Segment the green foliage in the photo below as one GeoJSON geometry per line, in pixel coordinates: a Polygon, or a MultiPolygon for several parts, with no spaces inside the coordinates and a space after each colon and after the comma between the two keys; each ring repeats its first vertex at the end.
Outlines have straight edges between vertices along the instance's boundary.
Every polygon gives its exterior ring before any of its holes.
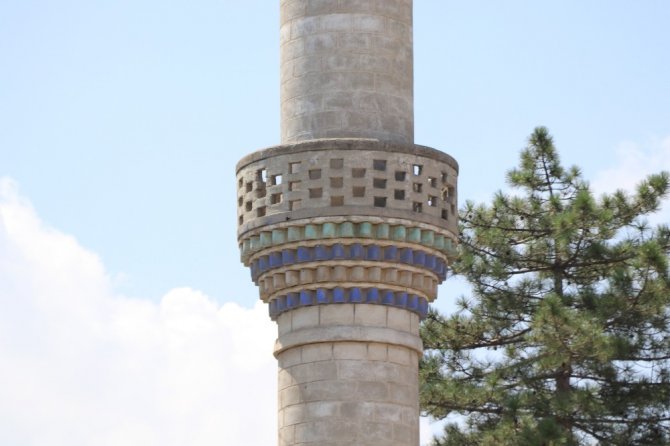
{"type": "Polygon", "coordinates": [[[426,352],[421,365],[421,400],[423,412],[439,420],[454,414],[462,414],[462,423],[447,425],[444,436],[433,443],[437,446],[466,445],[670,445],[670,273],[669,269],[670,231],[666,226],[651,228],[644,218],[657,210],[668,192],[670,180],[667,172],[648,177],[632,196],[621,191],[596,199],[577,168],[563,168],[546,128],[536,128],[521,156],[520,166],[508,172],[508,182],[521,195],[496,194],[490,206],[467,202],[461,212],[460,258],[453,266],[454,272],[465,277],[472,287],[472,297],[459,299],[460,311],[447,317],[431,311],[421,330],[426,352]]]}

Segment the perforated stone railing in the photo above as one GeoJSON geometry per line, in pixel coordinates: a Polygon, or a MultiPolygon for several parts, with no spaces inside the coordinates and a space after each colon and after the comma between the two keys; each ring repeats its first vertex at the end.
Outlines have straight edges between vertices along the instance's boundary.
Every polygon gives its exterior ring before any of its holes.
{"type": "Polygon", "coordinates": [[[325,215],[372,215],[401,218],[435,224],[455,233],[457,221],[457,164],[451,157],[434,149],[413,145],[399,145],[364,139],[335,139],[310,141],[293,145],[280,146],[253,154],[238,163],[237,180],[237,201],[239,234],[258,226],[283,220],[325,215]]]}

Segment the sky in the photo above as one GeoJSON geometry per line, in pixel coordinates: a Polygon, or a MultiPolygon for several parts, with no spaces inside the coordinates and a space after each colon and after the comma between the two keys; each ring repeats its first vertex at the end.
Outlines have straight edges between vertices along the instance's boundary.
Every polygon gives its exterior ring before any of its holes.
{"type": "MultiPolygon", "coordinates": [[[[266,0],[138,1],[62,0],[58,2],[0,0],[0,383],[0,438],[11,445],[262,445],[275,443],[276,365],[271,353],[276,332],[239,258],[236,240],[235,163],[248,153],[279,143],[279,58],[278,3],[266,0]]],[[[598,192],[632,188],[644,175],[670,168],[670,3],[664,0],[627,1],[619,0],[505,0],[416,0],[414,30],[415,60],[415,141],[454,155],[460,164],[459,200],[487,201],[500,187],[535,125],[549,127],[565,165],[577,164],[598,192]]],[[[437,307],[448,312],[463,287],[453,280],[441,285],[437,307]]],[[[428,440],[432,425],[423,420],[422,443],[428,440]]],[[[658,221],[669,219],[665,209],[658,221]]]]}

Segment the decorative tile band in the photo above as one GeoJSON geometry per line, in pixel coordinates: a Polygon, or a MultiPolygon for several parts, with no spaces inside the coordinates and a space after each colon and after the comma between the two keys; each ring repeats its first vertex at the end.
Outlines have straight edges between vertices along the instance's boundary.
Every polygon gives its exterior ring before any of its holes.
{"type": "Polygon", "coordinates": [[[322,262],[336,260],[344,261],[349,260],[377,262],[399,263],[426,269],[436,275],[441,282],[445,280],[447,267],[446,263],[443,259],[419,249],[414,249],[407,247],[399,248],[393,245],[388,246],[370,245],[365,245],[358,243],[347,245],[340,243],[336,243],[331,246],[325,245],[318,245],[311,247],[299,247],[292,249],[284,249],[280,251],[275,251],[254,260],[250,265],[251,278],[256,284],[260,275],[277,268],[313,262],[322,262]]]}
{"type": "Polygon", "coordinates": [[[337,287],[332,289],[320,288],[313,290],[303,290],[299,292],[294,292],[279,296],[268,303],[271,320],[276,320],[279,315],[287,311],[302,307],[317,305],[348,303],[375,304],[392,306],[406,309],[415,313],[423,320],[426,316],[429,303],[424,297],[402,291],[397,291],[373,287],[369,288],[352,287],[352,288],[337,287]]]}
{"type": "Polygon", "coordinates": [[[443,252],[450,259],[455,256],[455,245],[450,237],[450,233],[404,224],[395,224],[365,221],[330,221],[289,226],[281,225],[263,228],[264,230],[248,234],[240,239],[241,259],[246,265],[253,255],[264,249],[281,246],[288,243],[332,239],[350,239],[355,238],[414,243],[443,252]]]}
{"type": "Polygon", "coordinates": [[[261,276],[258,283],[261,299],[267,302],[275,296],[297,288],[314,287],[320,287],[331,288],[347,284],[351,286],[382,286],[388,289],[397,288],[425,296],[430,302],[436,298],[438,281],[434,274],[430,274],[413,267],[405,266],[400,268],[386,264],[375,265],[370,262],[362,262],[354,265],[352,261],[348,264],[326,265],[307,265],[303,268],[295,268],[274,270],[261,276]]]}

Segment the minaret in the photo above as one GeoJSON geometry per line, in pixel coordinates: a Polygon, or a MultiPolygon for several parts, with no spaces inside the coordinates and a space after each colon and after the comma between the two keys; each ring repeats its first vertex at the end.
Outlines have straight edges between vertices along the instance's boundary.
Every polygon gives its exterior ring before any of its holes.
{"type": "Polygon", "coordinates": [[[423,350],[418,327],[445,276],[453,253],[457,230],[456,194],[458,166],[454,159],[441,151],[413,144],[413,49],[412,0],[281,0],[281,145],[250,154],[237,164],[238,235],[242,258],[279,328],[274,352],[279,364],[279,445],[419,445],[418,362],[423,350]]]}

